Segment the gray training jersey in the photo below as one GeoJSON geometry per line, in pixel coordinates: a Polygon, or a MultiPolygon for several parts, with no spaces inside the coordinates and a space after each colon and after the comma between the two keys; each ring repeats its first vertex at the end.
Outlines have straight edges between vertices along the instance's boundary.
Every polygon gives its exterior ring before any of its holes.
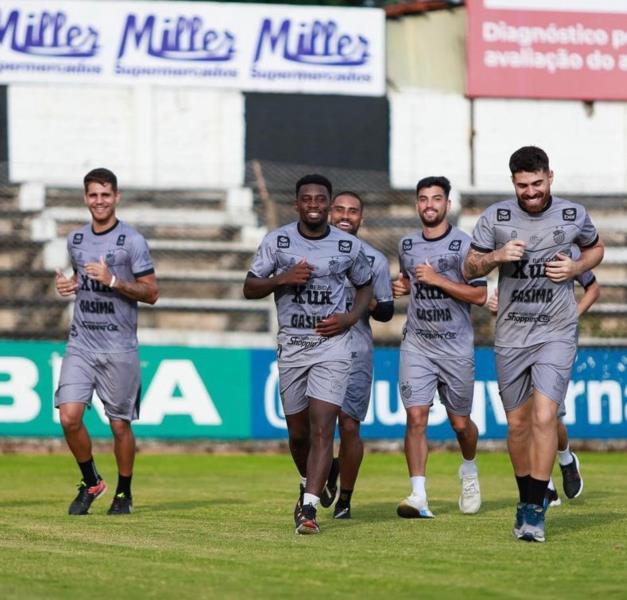
{"type": "MultiPolygon", "coordinates": [[[[373,298],[379,303],[393,301],[393,297],[388,262],[386,258],[381,252],[362,240],[362,245],[372,271],[373,298]]],[[[370,353],[373,348],[373,340],[369,312],[367,310],[351,330],[352,340],[351,344],[353,353],[370,353]]],[[[356,290],[352,284],[347,281],[346,296],[346,310],[350,311],[353,303],[356,290]]]]}
{"type": "Polygon", "coordinates": [[[85,271],[85,264],[98,261],[103,257],[110,272],[120,280],[129,281],[154,273],[154,268],[146,241],[135,229],[119,220],[113,228],[101,233],[94,233],[90,223],[68,234],[67,244],[72,266],[77,276],[78,287],[69,337],[68,347],[102,353],[127,352],[137,349],[137,302],[88,277],[85,271]]]}
{"type": "Polygon", "coordinates": [[[401,351],[424,352],[430,357],[451,358],[474,356],[474,338],[470,315],[470,304],[453,298],[438,287],[418,282],[416,278],[415,269],[420,264],[429,263],[434,270],[451,281],[476,286],[486,286],[486,279],[480,278],[466,283],[462,271],[463,263],[470,246],[470,237],[456,227],[450,225],[448,231],[440,238],[426,239],[421,231],[415,233],[402,239],[399,244],[399,257],[401,272],[411,281],[410,299],[401,347],[401,351]]]}
{"type": "Polygon", "coordinates": [[[298,224],[294,222],[279,228],[266,235],[258,249],[250,270],[250,275],[263,278],[283,273],[304,260],[315,269],[306,284],[294,286],[282,286],[274,291],[274,295],[278,316],[278,353],[281,361],[295,365],[303,365],[321,361],[350,360],[350,330],[339,335],[327,338],[316,334],[315,329],[319,322],[336,313],[346,313],[346,279],[358,288],[370,283],[372,272],[361,241],[357,238],[330,225],[322,238],[309,238],[300,233],[298,224]]]}
{"type": "Polygon", "coordinates": [[[583,206],[558,197],[552,197],[547,208],[538,214],[529,214],[521,208],[515,198],[496,203],[488,208],[480,217],[474,229],[472,247],[479,252],[490,252],[504,246],[509,240],[519,239],[527,244],[522,260],[502,264],[499,268],[499,306],[496,327],[495,345],[503,347],[525,347],[545,342],[576,339],[577,311],[572,280],[561,283],[553,283],[545,275],[545,263],[551,261],[560,252],[569,256],[573,255],[572,244],[584,248],[596,245],[598,238],[597,231],[583,206]]]}

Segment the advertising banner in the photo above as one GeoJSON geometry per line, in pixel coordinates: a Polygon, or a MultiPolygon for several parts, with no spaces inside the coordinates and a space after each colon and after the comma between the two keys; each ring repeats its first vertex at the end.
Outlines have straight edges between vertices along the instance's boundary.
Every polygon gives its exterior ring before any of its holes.
{"type": "Polygon", "coordinates": [[[0,83],[23,82],[110,83],[207,86],[248,91],[303,92],[324,94],[383,95],[385,90],[385,17],[381,9],[320,7],[202,2],[128,2],[85,0],[0,0],[0,83]]]}
{"type": "MultiPolygon", "coordinates": [[[[286,439],[287,429],[279,395],[276,355],[272,350],[145,346],[140,349],[143,389],[139,420],[133,426],[138,437],[170,439],[286,439]]],[[[57,409],[53,409],[53,395],[57,385],[64,345],[60,343],[0,341],[0,436],[62,436],[57,409]]],[[[581,348],[578,353],[566,400],[567,415],[564,420],[573,439],[627,439],[627,354],[624,349],[597,349],[581,348]]],[[[405,414],[398,390],[398,349],[376,349],[375,354],[374,376],[369,413],[361,428],[365,439],[403,439],[405,414]]],[[[499,395],[492,349],[480,348],[476,352],[476,376],[472,417],[478,427],[481,439],[506,439],[506,421],[499,395]]],[[[428,433],[430,440],[455,440],[444,409],[437,399],[430,413],[428,433]]],[[[101,402],[94,396],[93,408],[86,413],[86,423],[91,434],[97,438],[110,437],[110,432],[101,402]]]]}
{"type": "Polygon", "coordinates": [[[468,14],[467,47],[467,95],[471,97],[532,98],[595,100],[627,100],[627,3],[620,0],[470,0],[466,3],[468,14]]]}

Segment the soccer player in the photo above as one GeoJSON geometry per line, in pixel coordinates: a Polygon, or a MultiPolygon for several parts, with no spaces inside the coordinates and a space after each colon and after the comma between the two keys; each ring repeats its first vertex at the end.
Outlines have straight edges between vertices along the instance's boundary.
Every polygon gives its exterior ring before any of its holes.
{"type": "Polygon", "coordinates": [[[578,275],[592,269],[602,260],[604,248],[584,207],[551,194],[553,176],[546,153],[541,148],[526,146],[512,153],[509,164],[516,197],[493,204],[480,217],[474,229],[472,244],[464,265],[465,275],[470,278],[486,275],[495,267],[499,268],[499,308],[496,325],[495,346],[497,377],[508,424],[508,448],[519,492],[513,535],[518,539],[541,542],[545,541],[545,510],[543,504],[557,449],[557,419],[564,400],[576,352],[577,312],[572,280],[578,275]],[[581,257],[575,261],[571,258],[573,243],[581,248],[581,257]]]}
{"type": "Polygon", "coordinates": [[[86,515],[95,500],[104,494],[107,488],[95,465],[90,437],[83,423],[85,407],[90,407],[94,390],[102,401],[114,438],[114,449],[118,470],[118,484],[108,515],[129,514],[132,510],[131,483],[135,452],[135,441],[130,422],[139,417],[140,371],[136,335],[138,302],[155,303],[159,293],[152,260],[145,239],[133,228],[116,218],[116,208],[120,201],[116,175],[107,169],[99,168],[91,171],[84,177],[84,201],[91,215],[91,222],[69,234],[67,245],[74,273],[68,278],[59,270],[56,277],[56,288],[62,297],[76,296],[73,318],[55,397],[66,441],[79,466],[82,476],[77,495],[69,507],[69,515],[86,515]]]}
{"type": "Polygon", "coordinates": [[[333,187],[328,179],[317,174],[303,176],[296,184],[296,205],[299,220],[279,228],[264,237],[244,283],[244,296],[250,299],[266,297],[273,292],[278,314],[278,357],[280,392],[288,429],[290,451],[301,477],[301,492],[294,513],[296,532],[302,534],[314,534],[319,532],[316,509],[332,463],[335,425],[344,399],[351,365],[350,329],[367,309],[372,295],[372,272],[360,239],[327,224],[333,187]],[[346,313],[346,295],[347,279],[356,289],[353,304],[346,313]]]}
{"type": "MultiPolygon", "coordinates": [[[[351,519],[351,500],[364,452],[363,443],[360,436],[360,424],[366,417],[370,400],[373,365],[373,339],[370,324],[370,317],[378,321],[387,322],[393,317],[394,308],[388,261],[383,254],[362,240],[363,247],[373,272],[373,297],[367,310],[351,330],[352,364],[348,384],[339,417],[340,440],[339,459],[333,459],[329,480],[322,491],[321,504],[326,507],[332,506],[337,494],[337,473],[340,477],[340,494],[334,509],[334,519],[351,519]]],[[[362,223],[364,214],[362,199],[355,192],[343,191],[335,196],[331,205],[330,223],[339,229],[356,236],[362,223]]],[[[348,282],[347,287],[347,311],[354,303],[355,288],[348,282]]]]}
{"type": "MultiPolygon", "coordinates": [[[[584,483],[580,471],[579,459],[575,453],[570,450],[568,433],[562,418],[565,414],[565,407],[563,404],[558,415],[557,432],[557,455],[562,475],[563,489],[567,498],[572,499],[579,496],[582,492],[584,483]]],[[[584,293],[577,304],[577,318],[581,317],[600,297],[600,288],[592,271],[587,271],[574,278],[584,289],[584,293]]],[[[558,506],[562,503],[550,477],[546,495],[546,500],[550,506],[558,506]]],[[[488,301],[487,306],[492,314],[497,315],[498,311],[498,290],[495,290],[488,301]]],[[[573,246],[573,258],[577,258],[580,254],[578,247],[573,246]]]]}
{"type": "Polygon", "coordinates": [[[484,305],[487,295],[486,280],[480,279],[466,280],[462,274],[462,265],[470,244],[470,237],[448,222],[450,183],[446,177],[427,177],[418,181],[416,207],[422,226],[416,233],[400,240],[399,251],[401,273],[393,285],[394,297],[411,293],[400,351],[399,387],[407,415],[405,450],[411,485],[411,494],[399,503],[397,514],[405,518],[433,518],[433,513],[429,509],[426,488],[426,467],[428,452],[426,431],[430,409],[437,389],[459,443],[463,460],[458,472],[461,483],[461,494],[458,502],[460,510],[468,515],[479,511],[481,502],[476,456],[478,429],[470,417],[474,390],[474,338],[470,315],[470,304],[484,305]]]}

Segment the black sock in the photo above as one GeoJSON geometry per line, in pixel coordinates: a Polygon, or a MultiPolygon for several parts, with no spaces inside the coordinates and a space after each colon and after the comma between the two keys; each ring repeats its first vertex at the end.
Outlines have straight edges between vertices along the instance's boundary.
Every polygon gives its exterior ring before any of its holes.
{"type": "Polygon", "coordinates": [[[351,490],[345,489],[341,489],[340,491],[340,495],[338,500],[338,504],[340,504],[344,506],[348,506],[350,503],[353,491],[351,488],[351,490]]]}
{"type": "Polygon", "coordinates": [[[88,487],[95,486],[101,478],[100,477],[96,469],[94,461],[92,456],[88,461],[84,462],[78,462],[78,465],[81,471],[83,480],[88,487]]]}
{"type": "Polygon", "coordinates": [[[549,480],[537,480],[530,476],[529,481],[528,503],[543,506],[544,499],[546,492],[548,486],[549,480]]]}
{"type": "Polygon", "coordinates": [[[516,475],[516,481],[518,486],[519,494],[519,501],[522,503],[529,503],[529,483],[531,478],[530,475],[520,476],[516,475]]]}
{"type": "Polygon", "coordinates": [[[131,484],[132,474],[128,476],[124,476],[120,474],[118,476],[118,482],[116,491],[115,495],[122,493],[124,493],[126,497],[131,498],[131,484]]]}

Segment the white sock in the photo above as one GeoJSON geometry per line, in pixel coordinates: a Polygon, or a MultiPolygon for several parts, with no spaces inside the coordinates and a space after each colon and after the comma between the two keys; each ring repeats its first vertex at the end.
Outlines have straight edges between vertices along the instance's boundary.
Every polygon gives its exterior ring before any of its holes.
{"type": "Polygon", "coordinates": [[[410,479],[412,491],[412,495],[421,497],[426,498],[426,476],[411,476],[410,479]]]}
{"type": "Polygon", "coordinates": [[[319,497],[309,493],[304,493],[303,500],[303,505],[311,504],[315,508],[318,504],[320,499],[319,497]]]}
{"type": "Polygon", "coordinates": [[[548,489],[555,491],[556,488],[555,487],[554,483],[552,479],[552,477],[550,477],[548,485],[548,489]]]}
{"type": "Polygon", "coordinates": [[[568,447],[563,451],[558,450],[557,455],[558,453],[558,460],[560,465],[565,466],[571,463],[574,459],[570,450],[570,446],[566,446],[568,447]]]}
{"type": "Polygon", "coordinates": [[[300,484],[304,487],[302,488],[306,487],[307,478],[302,476],[300,478],[300,484]]]}
{"type": "Polygon", "coordinates": [[[460,471],[461,476],[465,476],[474,475],[478,474],[478,471],[476,463],[476,459],[468,460],[464,459],[461,466],[460,471]]]}

